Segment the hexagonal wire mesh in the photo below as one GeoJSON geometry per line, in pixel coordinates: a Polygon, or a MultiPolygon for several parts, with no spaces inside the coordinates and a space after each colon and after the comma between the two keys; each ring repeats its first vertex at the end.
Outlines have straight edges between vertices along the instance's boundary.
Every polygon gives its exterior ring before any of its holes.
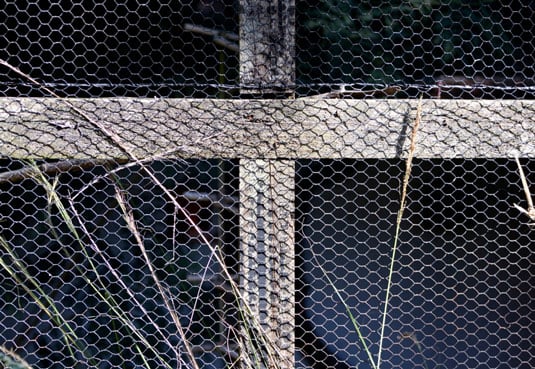
{"type": "MultiPolygon", "coordinates": [[[[407,207],[400,237],[400,247],[395,266],[383,357],[386,367],[417,368],[530,368],[534,362],[531,352],[535,316],[532,305],[534,276],[533,231],[527,224],[518,224],[517,213],[511,204],[522,200],[523,193],[518,191],[518,168],[512,160],[426,160],[415,160],[409,187],[407,207]]],[[[299,161],[297,203],[302,248],[300,257],[301,293],[296,303],[304,309],[301,333],[304,361],[328,363],[324,367],[371,367],[346,310],[334,290],[338,289],[355,316],[373,354],[377,353],[382,312],[399,200],[403,166],[399,160],[315,160],[299,161]],[[310,331],[317,337],[323,337],[323,351],[313,346],[310,331]]],[[[534,160],[527,163],[533,179],[534,160]]]]}
{"type": "MultiPolygon", "coordinates": [[[[36,78],[62,95],[84,97],[109,96],[181,97],[186,96],[200,97],[217,95],[219,90],[224,91],[236,83],[238,74],[237,38],[238,15],[231,2],[219,1],[98,1],[54,1],[50,2],[30,1],[24,3],[8,0],[0,11],[0,42],[10,62],[36,78]]],[[[9,96],[40,96],[44,93],[16,75],[2,75],[2,93],[9,96]]]]}
{"type": "MultiPolygon", "coordinates": [[[[230,160],[153,161],[146,165],[176,198],[185,214],[171,205],[164,191],[139,165],[114,161],[85,161],[40,167],[68,212],[62,214],[51,193],[28,172],[28,163],[7,157],[2,161],[1,204],[2,228],[1,343],[36,367],[176,367],[191,362],[188,348],[203,368],[233,367],[240,353],[239,313],[223,271],[225,264],[234,281],[239,274],[238,162],[230,160]],[[224,261],[209,245],[222,247],[224,261]]],[[[383,355],[386,367],[456,368],[535,367],[530,341],[534,332],[532,231],[511,204],[525,202],[514,161],[502,159],[423,159],[415,161],[395,272],[383,355]]],[[[296,3],[296,82],[291,87],[298,97],[319,94],[336,98],[395,97],[534,98],[533,51],[533,2],[514,2],[505,6],[496,1],[463,2],[409,1],[402,2],[322,1],[296,3]]],[[[0,40],[10,62],[42,83],[39,87],[12,70],[4,69],[0,81],[2,96],[48,96],[42,85],[64,96],[89,97],[118,96],[155,97],[240,97],[238,7],[234,1],[198,1],[184,2],[25,2],[7,1],[0,11],[0,40]]],[[[296,171],[296,367],[371,367],[347,313],[335,295],[338,289],[354,312],[374,356],[377,352],[378,332],[403,165],[399,159],[298,160],[296,171]]],[[[1,141],[16,156],[47,158],[61,154],[45,139],[49,156],[39,156],[30,143],[1,141]]],[[[0,115],[11,123],[41,124],[41,110],[27,118],[9,120],[21,111],[8,107],[0,115]]],[[[339,157],[352,142],[332,143],[328,156],[339,157]]],[[[524,161],[529,184],[535,183],[534,160],[524,161]]],[[[484,142],[494,149],[505,143],[488,132],[484,142]]],[[[79,149],[81,154],[95,146],[105,153],[101,139],[79,149]]],[[[271,121],[272,114],[260,109],[254,119],[271,121]]],[[[61,141],[66,130],[41,131],[61,141]]],[[[130,128],[123,137],[126,141],[140,130],[130,128]]],[[[322,149],[311,145],[312,156],[322,156],[322,149]]],[[[145,150],[160,148],[159,136],[145,150]]],[[[364,115],[384,114],[373,108],[364,115]]],[[[534,135],[528,118],[526,133],[534,135]]],[[[392,157],[391,153],[379,152],[377,157],[392,157]]]]}
{"type": "MultiPolygon", "coordinates": [[[[501,2],[483,0],[466,3],[460,0],[441,1],[419,0],[403,1],[304,0],[296,2],[296,80],[291,86],[275,86],[294,90],[298,97],[347,89],[345,97],[362,96],[363,89],[371,96],[414,97],[423,93],[426,97],[533,98],[535,85],[533,42],[533,23],[535,8],[534,1],[513,1],[504,6],[501,2]]],[[[63,96],[93,97],[102,96],[177,97],[240,97],[239,54],[239,5],[237,0],[144,1],[55,1],[47,3],[36,1],[19,2],[8,0],[0,11],[0,44],[5,53],[3,57],[63,96]]],[[[0,78],[1,94],[8,96],[41,96],[44,92],[13,73],[4,71],[0,78]]]]}
{"type": "Polygon", "coordinates": [[[427,97],[450,98],[496,97],[517,98],[533,97],[534,74],[533,39],[533,19],[535,5],[533,1],[513,1],[504,6],[499,1],[472,1],[468,3],[456,0],[444,1],[413,0],[407,1],[352,1],[317,0],[297,2],[297,24],[302,28],[297,33],[298,72],[302,83],[315,85],[323,90],[328,89],[330,83],[347,84],[350,89],[383,89],[382,94],[393,94],[397,97],[413,97],[422,93],[427,97]]]}
{"type": "MultiPolygon", "coordinates": [[[[91,169],[61,173],[55,190],[67,203],[79,233],[74,233],[56,207],[48,202],[44,187],[32,179],[2,184],[2,224],[4,275],[2,286],[2,341],[37,367],[136,367],[148,362],[150,367],[162,367],[162,360],[174,368],[180,339],[144,257],[146,252],[171,303],[181,320],[199,362],[205,367],[225,367],[235,359],[232,346],[236,318],[228,288],[213,255],[189,224],[171,207],[158,187],[136,166],[117,171],[113,176],[102,177],[111,167],[97,166],[91,169]],[[133,212],[144,249],[140,247],[127,223],[116,193],[121,193],[133,212]]],[[[532,230],[520,220],[511,203],[523,203],[516,164],[510,160],[418,160],[414,166],[399,258],[397,259],[384,358],[389,366],[478,368],[505,367],[529,368],[533,361],[530,351],[535,319],[531,305],[533,278],[532,230]]],[[[298,274],[297,325],[298,367],[319,366],[351,367],[367,361],[345,311],[332,288],[342,290],[369,342],[376,341],[397,206],[402,165],[400,160],[300,160],[297,167],[298,274]],[[329,273],[334,284],[330,285],[324,273],[329,273]]],[[[149,165],[165,185],[174,192],[202,230],[224,245],[227,265],[236,265],[237,234],[236,163],[215,161],[157,162],[149,165]]],[[[534,160],[527,163],[528,183],[534,183],[534,160]]],[[[4,161],[4,170],[21,170],[21,163],[4,161]]]]}
{"type": "MultiPolygon", "coordinates": [[[[187,338],[194,354],[203,367],[224,367],[236,360],[234,333],[236,318],[229,283],[225,282],[218,257],[205,241],[221,250],[226,265],[236,266],[237,232],[237,167],[235,162],[213,160],[185,161],[153,161],[148,167],[174,195],[193,222],[189,222],[168,200],[162,191],[139,166],[118,167],[111,162],[90,167],[81,166],[49,176],[2,182],[2,305],[0,321],[2,345],[16,352],[35,368],[86,367],[110,368],[117,367],[179,367],[185,354],[178,326],[187,338]],[[53,199],[57,195],[66,211],[53,199]],[[55,184],[47,191],[46,182],[55,184]],[[168,309],[176,313],[176,322],[168,309]],[[202,239],[195,226],[202,230],[202,239]]],[[[29,164],[4,160],[2,169],[25,171],[29,164]]],[[[236,276],[236,270],[228,268],[229,275],[236,276]]]]}

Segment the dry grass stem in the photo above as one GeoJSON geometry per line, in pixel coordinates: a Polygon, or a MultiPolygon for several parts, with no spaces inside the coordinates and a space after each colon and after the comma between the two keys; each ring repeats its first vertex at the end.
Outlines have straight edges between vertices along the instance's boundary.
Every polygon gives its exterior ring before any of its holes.
{"type": "Polygon", "coordinates": [[[399,237],[403,215],[406,204],[407,190],[412,168],[412,163],[416,147],[416,138],[421,119],[423,97],[420,97],[417,108],[416,115],[411,135],[411,138],[408,155],[406,162],[405,172],[402,184],[400,205],[396,222],[396,227],[392,252],[386,290],[382,320],[380,331],[379,348],[377,360],[376,369],[380,369],[382,350],[383,352],[384,333],[386,325],[386,321],[391,288],[397,249],[399,241],[399,237]]]}
{"type": "Polygon", "coordinates": [[[13,351],[6,348],[0,345],[0,368],[15,369],[32,369],[32,367],[22,358],[13,351]]]}
{"type": "MultiPolygon", "coordinates": [[[[125,283],[117,271],[111,264],[108,257],[102,252],[86,227],[75,207],[72,199],[69,199],[71,207],[85,237],[89,242],[91,248],[96,254],[100,256],[106,267],[112,274],[123,290],[127,293],[133,304],[143,312],[144,316],[159,334],[165,343],[174,351],[175,355],[179,355],[174,346],[169,340],[167,334],[162,331],[160,327],[152,318],[141,302],[137,298],[132,290],[125,283]]],[[[117,309],[116,304],[108,304],[108,305],[120,320],[124,324],[129,328],[132,333],[152,351],[164,366],[171,367],[165,363],[165,362],[153,348],[146,338],[127,316],[124,312],[119,309],[117,309]]],[[[108,301],[109,297],[100,296],[104,301],[108,301]]]]}
{"type": "MultiPolygon", "coordinates": [[[[116,190],[116,199],[123,212],[123,215],[128,227],[135,238],[138,246],[140,249],[151,274],[151,276],[156,285],[164,303],[175,325],[191,363],[195,369],[200,369],[197,363],[191,347],[188,341],[178,315],[172,305],[168,296],[156,274],[156,271],[149,257],[145,247],[140,233],[137,227],[132,211],[124,197],[124,195],[118,187],[116,190]]],[[[178,354],[176,358],[180,362],[180,357],[178,354]]]]}
{"type": "MultiPolygon", "coordinates": [[[[523,188],[528,206],[526,210],[517,204],[514,204],[514,207],[520,211],[528,216],[531,220],[535,222],[535,206],[534,208],[532,197],[528,185],[525,174],[519,160],[518,153],[515,153],[515,160],[517,164],[523,188]]],[[[529,225],[535,225],[535,223],[529,225]]]]}

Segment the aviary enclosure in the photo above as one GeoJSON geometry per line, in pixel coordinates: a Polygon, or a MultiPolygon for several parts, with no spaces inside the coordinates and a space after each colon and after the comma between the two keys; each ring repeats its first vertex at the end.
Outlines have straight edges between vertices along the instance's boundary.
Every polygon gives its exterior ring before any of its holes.
{"type": "Polygon", "coordinates": [[[535,329],[534,278],[535,108],[534,37],[535,1],[405,1],[302,0],[74,1],[7,1],[0,11],[0,368],[241,368],[248,369],[337,368],[470,369],[535,367],[533,340],[535,329]]]}

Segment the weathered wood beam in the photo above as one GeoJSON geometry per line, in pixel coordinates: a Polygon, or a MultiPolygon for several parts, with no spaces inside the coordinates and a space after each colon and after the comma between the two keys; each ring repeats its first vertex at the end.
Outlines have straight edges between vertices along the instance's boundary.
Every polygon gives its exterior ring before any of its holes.
{"type": "Polygon", "coordinates": [[[295,82],[295,0],[240,0],[240,86],[243,94],[257,96],[283,95],[290,94],[295,82]]]}
{"type": "MultiPolygon", "coordinates": [[[[258,320],[258,323],[266,337],[277,349],[267,347],[263,354],[255,347],[248,347],[249,357],[268,357],[267,351],[273,349],[276,362],[251,363],[245,366],[254,368],[293,369],[295,352],[294,339],[295,319],[294,321],[295,283],[294,277],[295,261],[294,247],[295,241],[294,217],[295,179],[295,160],[255,160],[248,159],[240,161],[240,237],[241,241],[240,274],[240,284],[245,301],[258,320]]],[[[249,334],[246,329],[244,334],[249,334]]]]}
{"type": "MultiPolygon", "coordinates": [[[[294,340],[295,321],[294,317],[295,283],[293,276],[294,262],[294,161],[271,158],[259,160],[254,156],[240,156],[240,231],[241,247],[240,275],[242,279],[241,287],[247,303],[257,316],[262,329],[273,346],[260,348],[248,345],[246,355],[249,359],[260,358],[260,363],[247,360],[242,363],[244,369],[293,369],[295,353],[294,340]]],[[[292,89],[295,84],[295,0],[240,0],[240,93],[242,97],[286,97],[294,95],[292,89]]],[[[247,117],[250,122],[272,123],[264,117],[256,112],[250,112],[247,117]]],[[[264,135],[272,131],[267,126],[264,135]]],[[[273,148],[277,148],[277,143],[270,142],[273,148]]],[[[243,137],[247,139],[247,132],[243,137]]]]}
{"type": "MultiPolygon", "coordinates": [[[[142,99],[118,98],[114,99],[69,99],[71,103],[116,133],[138,158],[164,157],[297,159],[302,158],[392,158],[406,155],[407,146],[407,128],[414,118],[417,100],[319,100],[307,99],[285,100],[244,100],[142,99]]],[[[512,150],[519,150],[521,156],[535,157],[535,100],[424,100],[421,125],[418,135],[416,158],[476,158],[509,157],[512,150]]],[[[109,159],[125,159],[125,154],[73,111],[63,100],[48,98],[0,98],[0,155],[17,158],[80,159],[92,158],[109,159]]]]}

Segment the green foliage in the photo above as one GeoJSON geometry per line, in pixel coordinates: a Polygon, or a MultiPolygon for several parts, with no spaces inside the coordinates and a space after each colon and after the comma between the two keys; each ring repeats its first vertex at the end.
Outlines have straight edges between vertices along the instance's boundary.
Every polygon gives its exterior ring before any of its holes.
{"type": "Polygon", "coordinates": [[[317,5],[301,3],[298,12],[303,29],[301,37],[302,43],[315,44],[322,56],[315,57],[316,52],[312,51],[307,55],[309,48],[303,48],[300,67],[302,73],[313,79],[325,75],[335,81],[342,82],[392,83],[406,80],[408,76],[415,80],[422,80],[426,77],[436,76],[438,70],[442,74],[462,73],[467,76],[482,72],[485,66],[493,66],[492,60],[482,60],[488,58],[499,59],[511,52],[511,45],[507,42],[512,36],[504,29],[499,11],[500,5],[496,0],[482,0],[467,2],[459,0],[444,1],[430,0],[359,1],[355,0],[318,0],[317,5]]]}

